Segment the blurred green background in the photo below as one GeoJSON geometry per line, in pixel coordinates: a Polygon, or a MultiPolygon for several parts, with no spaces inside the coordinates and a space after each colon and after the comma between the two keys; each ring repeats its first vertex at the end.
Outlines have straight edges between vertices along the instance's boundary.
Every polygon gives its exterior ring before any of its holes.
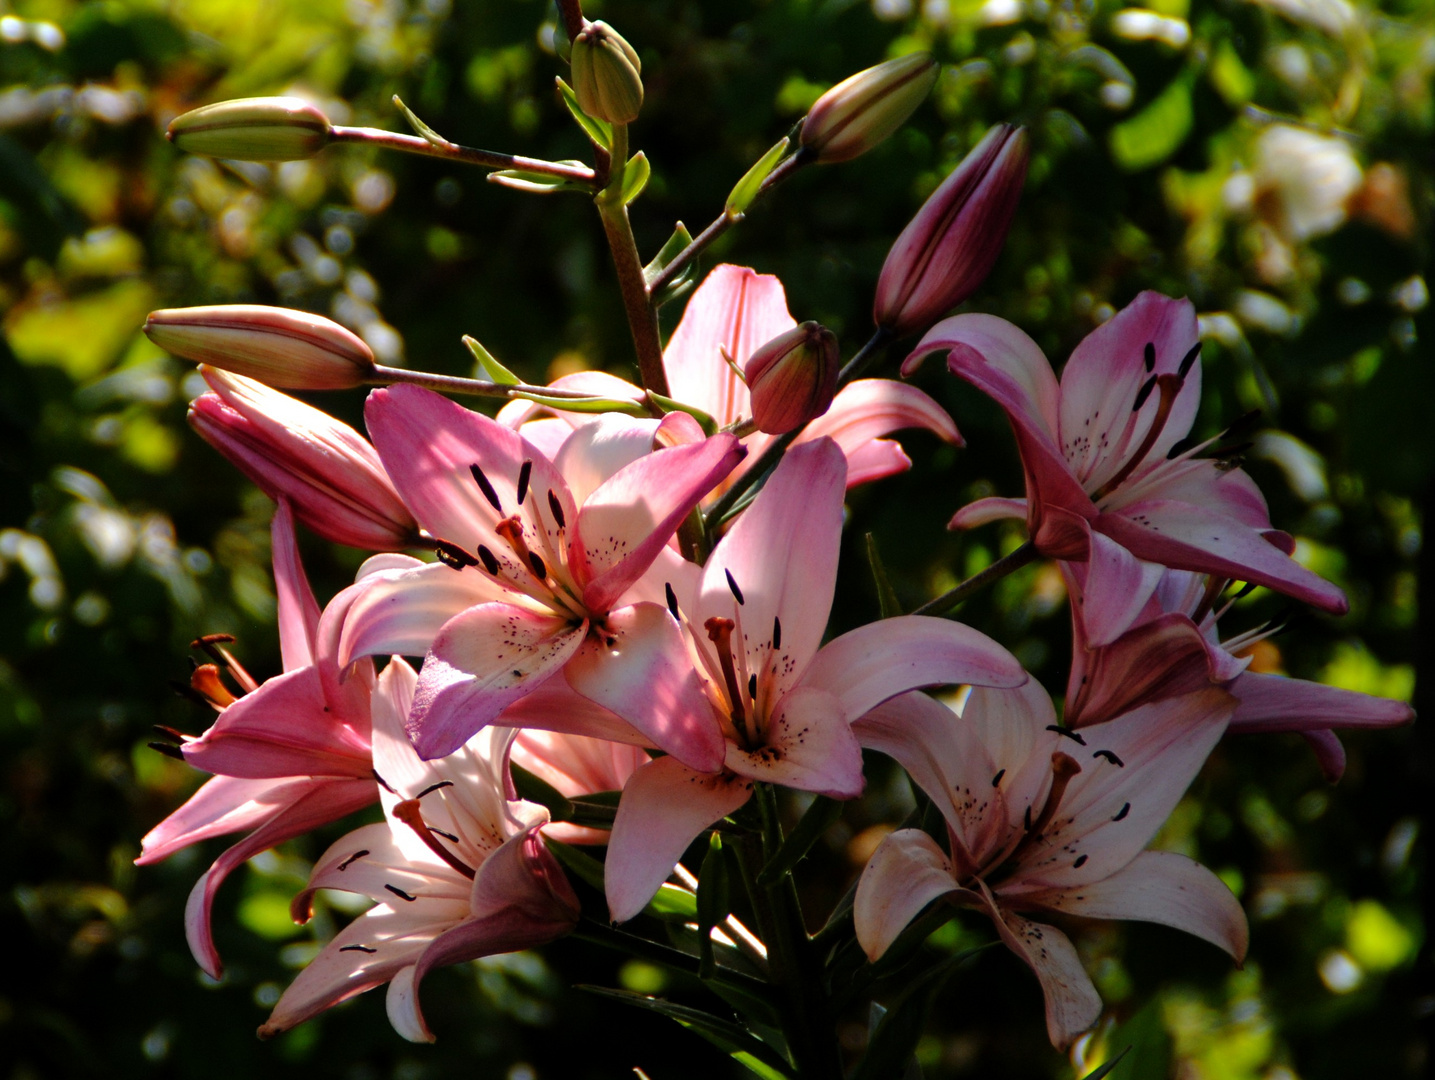
{"type": "MultiPolygon", "coordinates": [[[[435,1047],[403,1044],[372,993],[267,1045],[252,1036],[282,987],[345,913],[329,907],[309,929],[290,924],[286,905],[328,837],[287,845],[235,875],[217,903],[217,937],[230,969],[219,985],[199,975],[182,940],[183,900],[219,842],[137,870],[140,837],[193,790],[200,777],[145,747],[155,723],[198,733],[211,719],[168,688],[187,677],[187,643],[201,633],[235,633],[239,657],[261,678],[279,671],[268,563],[269,502],[185,427],[197,378],[137,332],[150,308],[217,302],[281,303],[328,314],[363,334],[383,361],[467,375],[466,332],[533,382],[585,366],[633,375],[632,356],[596,216],[579,195],[529,196],[485,184],[482,172],[346,147],[276,168],[185,158],[161,137],[178,111],[231,96],[298,92],[340,121],[403,129],[393,93],[455,142],[555,159],[586,156],[585,142],[554,101],[553,8],[535,0],[39,0],[0,4],[0,913],[0,1076],[311,1076],[366,1080],[436,1077],[730,1077],[738,1067],[676,1025],[570,989],[585,982],[657,991],[716,1008],[679,978],[575,942],[435,973],[424,987],[435,1047]]],[[[586,11],[615,25],[641,53],[649,103],[631,133],[655,172],[632,217],[646,258],[682,218],[695,232],[719,210],[730,185],[833,81],[893,54],[927,47],[944,65],[935,95],[896,138],[851,165],[803,170],[706,256],[780,274],[796,318],[823,320],[854,350],[870,333],[870,295],[887,246],[924,197],[993,121],[1029,125],[1035,152],[1021,209],[997,271],[967,306],[1012,318],[1059,361],[1083,335],[1145,287],[1191,297],[1204,318],[1207,435],[1252,408],[1266,424],[1246,460],[1305,561],[1347,589],[1353,613],[1341,621],[1295,611],[1260,590],[1224,620],[1229,634],[1277,616],[1294,624],[1260,655],[1265,668],[1395,697],[1430,697],[1422,511],[1435,463],[1435,336],[1427,285],[1435,180],[1435,4],[1430,0],[1157,0],[1148,8],[1041,0],[609,0],[586,11]]],[[[1084,1052],[1134,1045],[1115,1077],[1250,1080],[1424,1076],[1435,1000],[1422,904],[1434,777],[1427,725],[1348,739],[1350,770],[1332,789],[1296,737],[1242,738],[1222,745],[1159,840],[1211,864],[1240,895],[1252,922],[1251,960],[1237,972],[1213,949],[1163,928],[1089,923],[1075,934],[1114,1020],[1084,1052]]],[[[836,622],[842,628],[877,616],[860,541],[873,532],[904,601],[913,607],[1018,544],[1016,532],[945,533],[945,519],[971,497],[1017,493],[1021,475],[1001,415],[931,363],[918,380],[953,411],[970,445],[959,452],[922,433],[905,436],[915,469],[853,497],[836,622]]],[[[1085,1072],[1046,1044],[1036,983],[1014,957],[995,949],[959,973],[939,998],[918,1054],[927,1077],[1068,1077],[1085,1072]]],[[[1070,641],[1058,574],[1034,565],[967,606],[964,618],[990,631],[1060,694],[1070,641]]],[[[802,869],[819,916],[910,802],[904,783],[876,761],[871,786],[802,869]]],[[[344,585],[361,556],[303,537],[321,600],[344,585]]],[[[955,948],[990,935],[977,919],[949,926],[931,948],[955,948]]],[[[311,399],[357,424],[360,393],[311,399]]],[[[852,1015],[842,1037],[860,1048],[866,1016],[852,1015]]]]}

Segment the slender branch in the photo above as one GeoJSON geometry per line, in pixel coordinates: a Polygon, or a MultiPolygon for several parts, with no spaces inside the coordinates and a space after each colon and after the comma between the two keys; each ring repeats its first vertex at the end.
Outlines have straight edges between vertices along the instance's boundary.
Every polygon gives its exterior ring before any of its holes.
{"type": "Polygon", "coordinates": [[[668,397],[669,392],[663,361],[657,313],[650,303],[642,266],[626,208],[622,200],[622,188],[628,149],[626,124],[613,124],[612,175],[608,184],[596,199],[618,279],[622,298],[637,356],[642,384],[646,389],[668,397]]]}
{"type": "Polygon", "coordinates": [[[375,128],[334,126],[331,133],[334,140],[358,143],[494,169],[515,169],[548,175],[586,185],[594,185],[597,179],[593,170],[583,166],[565,164],[467,147],[447,141],[435,142],[420,137],[375,128]]]}
{"type": "MultiPolygon", "coordinates": [[[[538,397],[579,401],[602,400],[600,396],[585,392],[523,383],[505,385],[481,380],[375,365],[369,384],[385,385],[399,383],[421,386],[435,391],[506,399],[538,397]]],[[[646,410],[642,402],[633,401],[635,408],[646,410]]]]}
{"type": "Polygon", "coordinates": [[[894,335],[890,330],[879,327],[859,351],[844,366],[839,373],[838,380],[839,389],[854,380],[870,366],[880,350],[893,340],[894,335]]]}
{"type": "Polygon", "coordinates": [[[586,21],[581,8],[581,0],[557,0],[557,7],[567,35],[570,40],[576,37],[583,29],[586,21]]]}
{"type": "Polygon", "coordinates": [[[1032,541],[1028,540],[1016,549],[942,595],[915,609],[911,614],[922,615],[943,615],[981,589],[1036,559],[1039,554],[1032,541]]]}
{"type": "MultiPolygon", "coordinates": [[[[742,218],[742,214],[732,215],[725,210],[667,264],[650,285],[648,289],[650,295],[656,295],[676,278],[692,260],[742,218]]],[[[756,199],[785,179],[798,169],[814,160],[814,155],[809,155],[805,149],[799,149],[776,166],[759,187],[756,199]]]]}

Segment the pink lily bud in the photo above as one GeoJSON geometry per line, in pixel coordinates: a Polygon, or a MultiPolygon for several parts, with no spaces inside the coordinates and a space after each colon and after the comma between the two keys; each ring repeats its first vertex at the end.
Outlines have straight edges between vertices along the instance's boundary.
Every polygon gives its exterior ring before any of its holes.
{"type": "Polygon", "coordinates": [[[387,475],[372,445],[351,427],[306,404],[244,376],[202,367],[201,372],[212,390],[191,402],[188,419],[196,432],[228,458],[271,498],[289,497],[296,517],[318,534],[332,541],[367,550],[390,551],[417,543],[418,526],[387,475]]]}
{"type": "Polygon", "coordinates": [[[939,66],[929,53],[921,52],[899,57],[855,74],[824,93],[813,106],[804,121],[799,136],[800,146],[816,155],[816,161],[823,164],[846,161],[865,153],[886,139],[902,125],[929,94],[937,78],[939,66]]]}
{"type": "Polygon", "coordinates": [[[344,389],[362,385],[373,376],[375,361],[370,348],[357,336],[334,321],[310,313],[262,305],[219,305],[161,310],[150,314],[143,330],[156,345],[179,357],[256,379],[272,387],[309,390],[344,389]]]}
{"type": "Polygon", "coordinates": [[[874,305],[874,319],[877,325],[900,337],[931,324],[970,295],[982,283],[996,261],[1015,210],[1025,178],[1029,154],[1029,141],[1025,129],[1004,124],[993,127],[927,200],[891,248],[879,277],[874,305]]]}
{"type": "Polygon", "coordinates": [[[213,157],[250,161],[284,161],[306,159],[321,151],[332,139],[332,127],[326,116],[314,105],[300,98],[286,97],[260,97],[219,102],[184,113],[170,123],[165,136],[181,150],[213,157]]]}
{"type": "Polygon", "coordinates": [[[807,321],[771,339],[752,353],[745,366],[744,376],[751,394],[753,416],[760,430],[769,434],[784,434],[825,413],[835,396],[840,361],[836,336],[828,329],[813,321],[807,321]]]}

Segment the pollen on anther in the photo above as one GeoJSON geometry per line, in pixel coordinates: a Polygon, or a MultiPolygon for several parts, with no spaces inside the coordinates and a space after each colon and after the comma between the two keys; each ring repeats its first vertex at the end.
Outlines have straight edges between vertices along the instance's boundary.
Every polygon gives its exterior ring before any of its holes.
{"type": "Polygon", "coordinates": [[[779,618],[774,617],[774,622],[772,638],[772,645],[773,649],[779,649],[781,646],[781,626],[779,618]]]}
{"type": "Polygon", "coordinates": [[[1129,814],[1131,807],[1130,803],[1126,802],[1112,820],[1114,822],[1118,822],[1124,819],[1129,814]]]}
{"type": "Polygon", "coordinates": [[[475,482],[486,499],[496,511],[503,512],[497,493],[479,465],[475,463],[470,466],[470,472],[475,482]]]}
{"type": "Polygon", "coordinates": [[[368,954],[373,954],[377,952],[377,949],[359,944],[353,944],[340,947],[339,952],[354,951],[362,952],[368,954]]]}
{"type": "Polygon", "coordinates": [[[1144,365],[1147,372],[1153,371],[1156,361],[1156,355],[1154,343],[1148,341],[1144,347],[1144,365]]]}
{"type": "Polygon", "coordinates": [[[1133,403],[1132,412],[1139,411],[1146,401],[1157,384],[1158,377],[1153,374],[1140,388],[1133,403]]]}
{"type": "Polygon", "coordinates": [[[745,599],[730,570],[725,569],[725,575],[729,588],[739,605],[745,605],[745,599]]]}
{"type": "Polygon", "coordinates": [[[384,888],[404,900],[412,902],[418,898],[391,884],[385,883],[384,888]]]}
{"type": "Polygon", "coordinates": [[[554,492],[550,489],[547,494],[550,511],[558,527],[562,529],[566,527],[565,517],[561,503],[556,496],[554,492]]]}
{"type": "Polygon", "coordinates": [[[1188,352],[1183,358],[1178,368],[1177,373],[1178,377],[1184,378],[1199,357],[1203,346],[1198,342],[1188,352]]]}
{"type": "Polygon", "coordinates": [[[497,576],[499,568],[499,564],[497,559],[491,551],[486,546],[480,545],[477,550],[478,557],[482,562],[483,566],[490,576],[497,576]]]}
{"type": "Polygon", "coordinates": [[[1076,859],[1072,867],[1078,869],[1084,865],[1088,860],[1088,855],[1083,854],[1076,859]]]}
{"type": "Polygon", "coordinates": [[[755,700],[757,696],[757,674],[753,674],[749,676],[748,687],[748,691],[749,697],[755,700]]]}
{"type": "Polygon", "coordinates": [[[337,871],[345,871],[353,862],[370,854],[369,849],[361,849],[346,857],[337,867],[337,871]]]}
{"type": "Polygon", "coordinates": [[[521,506],[526,499],[527,492],[533,464],[531,460],[525,460],[521,465],[518,477],[516,492],[516,501],[521,506]]]}
{"type": "Polygon", "coordinates": [[[671,583],[665,583],[665,596],[668,609],[675,620],[679,619],[679,611],[677,599],[671,583]]]}
{"type": "Polygon", "coordinates": [[[414,799],[420,799],[433,792],[445,788],[454,786],[453,781],[443,780],[430,785],[418,793],[414,799]]]}
{"type": "Polygon", "coordinates": [[[536,576],[541,580],[545,580],[548,577],[546,565],[540,556],[535,552],[529,552],[529,558],[530,564],[536,576]]]}
{"type": "Polygon", "coordinates": [[[1003,768],[998,771],[992,778],[991,784],[994,788],[999,785],[1007,769],[1003,768]]]}
{"type": "Polygon", "coordinates": [[[1119,756],[1109,749],[1101,749],[1093,753],[1093,758],[1104,758],[1116,766],[1124,768],[1124,763],[1119,756]]]}

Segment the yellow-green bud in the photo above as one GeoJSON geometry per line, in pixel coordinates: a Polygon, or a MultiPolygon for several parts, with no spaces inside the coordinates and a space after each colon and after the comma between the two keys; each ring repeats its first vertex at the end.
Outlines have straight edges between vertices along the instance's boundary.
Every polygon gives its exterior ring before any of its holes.
{"type": "Polygon", "coordinates": [[[580,107],[590,116],[612,123],[628,124],[636,119],[642,106],[644,92],[640,76],[641,64],[636,51],[614,30],[603,21],[589,23],[573,40],[570,60],[574,87],[580,107]]]}
{"type": "Polygon", "coordinates": [[[166,135],[180,150],[212,157],[251,161],[284,161],[308,158],[323,149],[331,139],[332,127],[326,116],[316,107],[303,99],[288,97],[263,97],[231,100],[206,106],[185,113],[170,122],[166,135]]]}
{"type": "Polygon", "coordinates": [[[374,374],[375,360],[369,347],[351,331],[322,316],[283,308],[258,305],[217,305],[156,311],[149,315],[143,330],[153,342],[173,355],[258,380],[270,387],[307,390],[344,389],[362,385],[374,374]]]}
{"type": "Polygon", "coordinates": [[[747,360],[743,373],[751,395],[753,417],[760,431],[771,434],[784,434],[825,413],[835,396],[840,363],[837,339],[831,331],[814,321],[807,321],[777,336],[756,349],[747,360]]]}
{"type": "Polygon", "coordinates": [[[813,106],[804,120],[799,139],[802,148],[816,155],[819,163],[834,163],[852,159],[876,146],[899,128],[929,94],[937,78],[939,66],[929,53],[912,53],[856,73],[824,93],[813,106]]]}

